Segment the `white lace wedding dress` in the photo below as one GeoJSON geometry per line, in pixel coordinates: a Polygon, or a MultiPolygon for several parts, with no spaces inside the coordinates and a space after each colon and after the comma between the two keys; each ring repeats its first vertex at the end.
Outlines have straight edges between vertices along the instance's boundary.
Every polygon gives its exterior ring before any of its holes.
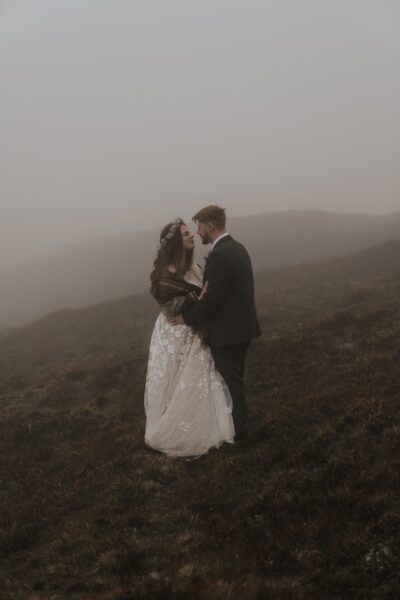
{"type": "MultiPolygon", "coordinates": [[[[164,315],[160,314],[156,321],[151,339],[145,391],[145,404],[146,420],[145,443],[151,447],[172,456],[181,457],[197,456],[207,453],[210,448],[219,446],[224,442],[232,443],[234,439],[234,427],[232,417],[232,400],[225,382],[215,367],[210,349],[203,346],[197,334],[187,325],[171,326],[164,315]]],[[[186,281],[202,287],[203,275],[202,269],[194,264],[184,277],[186,281]]]]}

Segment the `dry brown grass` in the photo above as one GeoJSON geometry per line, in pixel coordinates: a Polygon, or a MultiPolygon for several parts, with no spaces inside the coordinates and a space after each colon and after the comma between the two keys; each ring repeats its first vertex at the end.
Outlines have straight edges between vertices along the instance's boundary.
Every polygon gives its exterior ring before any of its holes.
{"type": "Polygon", "coordinates": [[[250,348],[247,370],[250,413],[250,438],[239,445],[225,447],[193,462],[173,460],[147,448],[143,442],[144,427],[143,396],[146,366],[146,348],[155,312],[143,299],[128,299],[86,310],[59,313],[0,339],[2,388],[0,499],[0,597],[6,599],[136,600],[142,598],[226,598],[248,600],[267,598],[399,598],[400,591],[399,417],[400,363],[400,244],[393,244],[372,253],[327,264],[267,272],[259,276],[258,286],[264,336],[250,348]]]}

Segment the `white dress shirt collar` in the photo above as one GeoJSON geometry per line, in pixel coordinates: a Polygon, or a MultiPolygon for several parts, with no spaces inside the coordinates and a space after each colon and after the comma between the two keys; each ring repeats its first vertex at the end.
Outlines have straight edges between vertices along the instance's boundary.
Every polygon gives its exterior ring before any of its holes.
{"type": "Polygon", "coordinates": [[[211,246],[210,252],[211,251],[212,251],[217,243],[224,237],[225,237],[231,234],[227,233],[229,232],[225,232],[225,233],[221,235],[217,238],[214,241],[211,246]]]}

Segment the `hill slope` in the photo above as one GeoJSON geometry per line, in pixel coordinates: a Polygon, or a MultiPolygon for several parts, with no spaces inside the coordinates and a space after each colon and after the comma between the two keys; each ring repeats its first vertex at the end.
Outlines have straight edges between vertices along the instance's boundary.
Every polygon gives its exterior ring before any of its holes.
{"type": "Polygon", "coordinates": [[[122,600],[150,597],[235,598],[396,598],[400,589],[399,449],[400,385],[400,242],[393,242],[346,258],[259,273],[257,288],[264,335],[250,347],[247,370],[250,414],[250,439],[238,446],[226,446],[194,462],[168,459],[144,446],[143,396],[148,342],[155,313],[144,297],[126,299],[79,311],[57,313],[0,338],[2,418],[0,424],[1,443],[0,548],[5,559],[0,568],[1,598],[105,599],[122,600]]]}
{"type": "MultiPolygon", "coordinates": [[[[43,257],[0,270],[1,307],[0,318],[0,329],[25,323],[58,309],[88,305],[133,293],[147,291],[148,279],[155,253],[159,231],[146,231],[92,240],[59,250],[43,257]]],[[[305,261],[344,255],[396,237],[400,230],[400,213],[392,215],[355,215],[328,213],[313,211],[288,211],[238,218],[229,220],[229,231],[248,247],[253,259],[255,269],[295,264],[305,261]]],[[[198,256],[201,261],[204,249],[198,240],[198,256]]]]}

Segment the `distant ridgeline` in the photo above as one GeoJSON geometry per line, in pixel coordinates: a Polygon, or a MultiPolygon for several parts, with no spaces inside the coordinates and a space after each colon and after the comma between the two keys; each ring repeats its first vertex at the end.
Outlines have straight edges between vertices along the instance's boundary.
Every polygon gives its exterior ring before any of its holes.
{"type": "MultiPolygon", "coordinates": [[[[54,311],[66,308],[76,308],[147,291],[159,233],[153,230],[92,240],[64,248],[45,256],[0,270],[1,309],[0,316],[0,329],[22,325],[54,311]]],[[[262,214],[228,220],[228,229],[237,239],[246,245],[252,257],[255,270],[343,256],[398,237],[400,230],[400,213],[389,215],[338,214],[315,211],[288,211],[262,214]]],[[[200,263],[206,250],[197,237],[196,257],[200,263]]]]}

